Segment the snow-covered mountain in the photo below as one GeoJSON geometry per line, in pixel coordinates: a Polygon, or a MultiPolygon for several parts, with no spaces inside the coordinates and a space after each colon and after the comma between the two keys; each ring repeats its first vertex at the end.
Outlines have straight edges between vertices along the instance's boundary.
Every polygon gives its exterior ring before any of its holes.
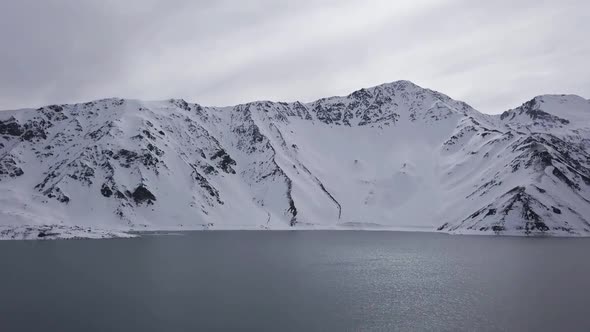
{"type": "Polygon", "coordinates": [[[498,116],[484,115],[464,103],[404,80],[352,92],[349,96],[325,98],[310,103],[261,101],[230,107],[206,107],[177,100],[151,102],[121,99],[107,99],[84,103],[0,112],[0,232],[4,237],[71,236],[106,236],[127,230],[349,228],[421,228],[456,233],[513,234],[590,235],[590,101],[571,95],[542,95],[498,116]]]}

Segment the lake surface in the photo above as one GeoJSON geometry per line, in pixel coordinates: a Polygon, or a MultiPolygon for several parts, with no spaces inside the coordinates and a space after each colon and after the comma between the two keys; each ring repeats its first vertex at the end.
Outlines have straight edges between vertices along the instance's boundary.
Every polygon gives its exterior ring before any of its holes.
{"type": "Polygon", "coordinates": [[[428,233],[331,231],[216,231],[212,232],[186,232],[179,236],[146,236],[135,239],[40,241],[0,241],[0,331],[147,331],[246,330],[263,331],[427,330],[466,331],[508,330],[565,331],[590,330],[590,239],[493,237],[481,236],[456,236],[428,233]]]}

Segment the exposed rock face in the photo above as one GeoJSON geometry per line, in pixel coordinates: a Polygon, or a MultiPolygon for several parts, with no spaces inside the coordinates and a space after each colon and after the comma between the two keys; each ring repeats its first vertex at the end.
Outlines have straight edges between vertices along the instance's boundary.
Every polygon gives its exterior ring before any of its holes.
{"type": "MultiPolygon", "coordinates": [[[[227,228],[254,228],[329,227],[367,224],[388,227],[427,227],[455,233],[590,235],[590,102],[578,96],[540,96],[498,116],[483,115],[466,104],[405,80],[353,92],[349,96],[324,98],[310,103],[255,102],[226,108],[206,107],[175,99],[160,102],[108,99],[73,105],[53,105],[34,110],[0,111],[0,221],[1,225],[59,224],[118,229],[227,228]]],[[[39,237],[50,237],[52,233],[40,232],[39,237]]]]}
{"type": "Polygon", "coordinates": [[[148,204],[154,204],[152,203],[157,200],[153,193],[148,190],[144,185],[140,185],[135,189],[131,195],[134,200],[137,204],[147,203],[148,204]]]}

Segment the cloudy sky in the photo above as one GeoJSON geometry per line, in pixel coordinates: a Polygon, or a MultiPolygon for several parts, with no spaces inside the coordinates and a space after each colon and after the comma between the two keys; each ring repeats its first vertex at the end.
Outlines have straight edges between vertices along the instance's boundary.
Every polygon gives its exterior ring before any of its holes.
{"type": "Polygon", "coordinates": [[[520,104],[536,95],[550,93],[571,93],[590,98],[590,0],[545,1],[541,0],[507,0],[485,1],[461,0],[288,0],[0,0],[0,109],[41,106],[47,104],[85,101],[113,96],[154,100],[175,97],[207,105],[231,105],[254,100],[309,101],[326,96],[347,94],[354,90],[400,79],[406,79],[465,101],[483,112],[498,113],[520,104]]]}

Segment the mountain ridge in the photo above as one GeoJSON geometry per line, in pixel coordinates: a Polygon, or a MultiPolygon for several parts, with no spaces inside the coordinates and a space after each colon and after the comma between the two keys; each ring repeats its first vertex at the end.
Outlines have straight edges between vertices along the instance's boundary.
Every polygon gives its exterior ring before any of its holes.
{"type": "Polygon", "coordinates": [[[587,236],[590,232],[590,224],[584,216],[590,214],[590,158],[586,151],[590,144],[590,128],[583,115],[574,119],[557,119],[543,108],[565,107],[568,114],[582,104],[575,96],[539,96],[515,109],[489,116],[443,94],[402,80],[357,90],[345,96],[322,98],[308,103],[259,101],[224,107],[208,107],[178,99],[157,101],[111,98],[84,103],[45,106],[40,108],[0,112],[0,233],[5,237],[26,238],[60,229],[58,237],[85,235],[78,230],[99,236],[130,230],[173,229],[273,229],[378,227],[386,229],[405,227],[460,233],[587,236]]]}

